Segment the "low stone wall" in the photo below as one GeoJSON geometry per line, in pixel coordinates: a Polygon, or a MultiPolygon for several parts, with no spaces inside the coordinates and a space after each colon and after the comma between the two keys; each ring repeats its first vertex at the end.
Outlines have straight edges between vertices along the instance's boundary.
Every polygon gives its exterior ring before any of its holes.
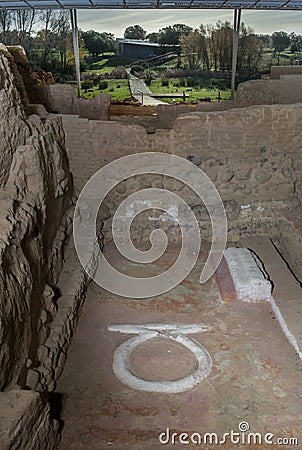
{"type": "Polygon", "coordinates": [[[181,115],[192,112],[205,112],[222,111],[230,109],[236,107],[236,103],[233,101],[224,101],[220,102],[209,102],[199,103],[195,105],[184,105],[186,104],[176,105],[171,104],[159,105],[157,107],[157,111],[158,121],[160,125],[160,128],[167,129],[172,128],[174,124],[176,119],[181,115]]]}
{"type": "Polygon", "coordinates": [[[279,79],[255,80],[250,81],[240,84],[238,87],[236,98],[236,102],[241,106],[254,105],[260,105],[267,104],[265,105],[282,104],[293,104],[302,102],[302,75],[281,75],[279,79]]]}
{"type": "MultiPolygon", "coordinates": [[[[302,104],[292,105],[251,106],[217,112],[201,112],[182,115],[176,121],[172,130],[157,129],[154,134],[148,134],[143,127],[109,122],[91,121],[70,116],[63,117],[67,149],[71,166],[74,176],[76,190],[78,194],[88,179],[99,169],[111,161],[129,154],[147,151],[171,153],[188,159],[201,168],[215,184],[224,202],[228,216],[230,236],[235,239],[247,232],[264,232],[273,226],[277,209],[300,204],[302,192],[301,178],[302,174],[302,104]]],[[[112,217],[117,206],[128,196],[137,190],[148,187],[163,187],[179,193],[195,211],[202,230],[209,227],[209,220],[204,205],[190,190],[180,183],[174,183],[162,176],[153,177],[146,175],[131,178],[125,181],[108,196],[105,202],[112,217]]],[[[141,216],[133,230],[133,234],[139,236],[147,235],[151,228],[157,224],[146,215],[141,216]]],[[[160,224],[166,229],[171,230],[171,222],[165,220],[160,224]]],[[[110,230],[110,218],[106,223],[110,230]]]]}
{"type": "MultiPolygon", "coordinates": [[[[249,81],[239,84],[235,101],[230,100],[222,102],[202,103],[193,106],[185,105],[158,105],[157,110],[158,117],[161,128],[172,128],[175,121],[180,115],[191,112],[208,112],[221,111],[255,105],[293,104],[302,103],[302,75],[301,70],[289,75],[285,70],[280,70],[279,77],[270,77],[273,79],[255,80],[249,81]]],[[[300,66],[289,66],[294,68],[300,66]]]]}
{"type": "Polygon", "coordinates": [[[40,102],[44,105],[47,111],[62,114],[74,114],[84,118],[99,120],[109,120],[110,96],[107,94],[102,93],[91,99],[78,98],[75,93],[73,87],[66,85],[54,84],[56,85],[44,86],[37,86],[38,98],[40,102]]]}
{"type": "Polygon", "coordinates": [[[300,65],[291,65],[289,66],[273,66],[271,67],[271,71],[270,78],[273,79],[279,79],[283,75],[302,75],[302,66],[300,65]]]}

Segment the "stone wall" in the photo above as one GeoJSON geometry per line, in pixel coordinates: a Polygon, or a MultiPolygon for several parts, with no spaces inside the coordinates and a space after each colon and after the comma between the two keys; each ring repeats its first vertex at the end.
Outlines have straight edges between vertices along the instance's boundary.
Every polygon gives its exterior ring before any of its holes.
{"type": "MultiPolygon", "coordinates": [[[[79,193],[88,179],[100,168],[109,162],[123,156],[137,152],[156,151],[172,153],[188,159],[200,167],[215,184],[223,199],[229,219],[230,235],[235,239],[246,232],[264,231],[268,225],[273,227],[276,209],[300,204],[302,191],[301,183],[302,153],[302,104],[292,105],[252,106],[218,112],[201,112],[182,115],[176,121],[172,130],[157,129],[154,134],[148,134],[143,127],[109,122],[90,121],[69,116],[63,118],[68,155],[75,180],[76,191],[79,193]]],[[[112,216],[118,204],[127,196],[136,190],[146,187],[164,187],[171,188],[186,199],[196,212],[202,229],[206,214],[205,207],[183,185],[173,186],[170,181],[159,176],[155,179],[146,176],[128,179],[106,199],[106,204],[112,216]]],[[[134,234],[143,235],[149,228],[148,218],[144,217],[134,229],[134,234]]],[[[171,224],[167,221],[163,226],[168,229],[171,224]]]]}
{"type": "Polygon", "coordinates": [[[293,104],[302,102],[302,74],[300,75],[281,75],[279,79],[254,80],[243,83],[238,86],[236,101],[239,105],[239,106],[269,104],[293,104]]]}
{"type": "Polygon", "coordinates": [[[273,66],[271,67],[271,71],[270,78],[273,79],[279,79],[283,75],[302,75],[302,66],[296,65],[291,65],[289,66],[273,66]]]}
{"type": "Polygon", "coordinates": [[[77,97],[72,86],[56,84],[55,85],[45,86],[37,86],[38,99],[45,107],[48,112],[64,114],[74,114],[84,118],[99,120],[108,120],[109,116],[110,100],[110,95],[102,93],[98,95],[91,100],[77,97]]]}

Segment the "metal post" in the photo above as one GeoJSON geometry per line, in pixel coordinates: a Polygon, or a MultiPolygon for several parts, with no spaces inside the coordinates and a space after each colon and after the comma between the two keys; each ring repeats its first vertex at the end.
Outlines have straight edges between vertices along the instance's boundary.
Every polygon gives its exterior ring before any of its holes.
{"type": "Polygon", "coordinates": [[[231,98],[234,99],[235,95],[235,80],[236,78],[237,60],[238,51],[239,35],[241,19],[241,10],[239,9],[234,9],[234,19],[233,38],[233,42],[232,61],[232,65],[231,86],[231,98]]]}
{"type": "Polygon", "coordinates": [[[77,11],[76,9],[72,9],[70,10],[71,18],[72,34],[73,40],[73,44],[75,63],[76,72],[77,84],[77,92],[79,98],[81,95],[81,89],[80,72],[80,68],[79,47],[79,38],[78,34],[77,17],[77,11]]]}

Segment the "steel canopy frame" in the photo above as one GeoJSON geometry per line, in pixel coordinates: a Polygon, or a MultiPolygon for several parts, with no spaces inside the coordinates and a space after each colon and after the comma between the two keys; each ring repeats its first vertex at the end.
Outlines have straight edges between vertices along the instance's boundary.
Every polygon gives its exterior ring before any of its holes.
{"type": "Polygon", "coordinates": [[[31,8],[36,9],[120,9],[126,8],[133,9],[237,9],[260,10],[302,10],[302,0],[0,0],[0,8],[9,9],[27,9],[31,8]]]}
{"type": "Polygon", "coordinates": [[[160,9],[164,10],[171,9],[228,9],[234,10],[233,44],[232,59],[231,92],[231,97],[234,98],[239,36],[241,17],[241,10],[271,10],[294,11],[302,11],[302,0],[0,0],[0,10],[46,9],[65,9],[70,10],[76,72],[78,96],[81,96],[80,68],[77,17],[77,9],[160,9]]]}

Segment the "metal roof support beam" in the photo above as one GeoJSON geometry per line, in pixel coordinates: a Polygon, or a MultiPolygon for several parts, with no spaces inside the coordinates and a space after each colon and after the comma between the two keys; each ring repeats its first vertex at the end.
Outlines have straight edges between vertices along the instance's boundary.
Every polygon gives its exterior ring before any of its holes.
{"type": "Polygon", "coordinates": [[[241,9],[234,9],[234,18],[233,39],[232,61],[231,87],[231,98],[234,99],[235,95],[235,81],[236,77],[237,61],[238,52],[239,36],[241,20],[241,9]]]}
{"type": "Polygon", "coordinates": [[[77,11],[76,9],[72,9],[70,10],[71,18],[72,34],[73,40],[73,44],[75,63],[76,72],[77,86],[77,92],[79,98],[81,95],[81,88],[80,71],[80,67],[79,46],[79,37],[78,33],[77,16],[77,11]]]}

